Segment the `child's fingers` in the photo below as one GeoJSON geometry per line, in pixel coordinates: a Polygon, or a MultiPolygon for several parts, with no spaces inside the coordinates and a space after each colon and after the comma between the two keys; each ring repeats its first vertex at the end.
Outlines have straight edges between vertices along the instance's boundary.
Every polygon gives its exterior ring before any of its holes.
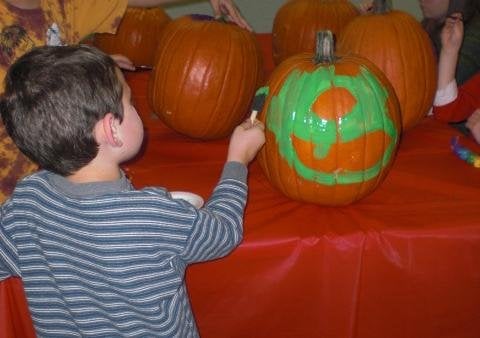
{"type": "Polygon", "coordinates": [[[254,127],[257,127],[263,130],[264,130],[264,124],[260,121],[257,119],[253,119],[250,117],[243,121],[241,125],[245,130],[250,129],[254,127]]]}
{"type": "Polygon", "coordinates": [[[447,17],[447,20],[451,19],[452,20],[457,21],[461,21],[463,20],[463,16],[461,12],[456,12],[454,13],[453,13],[447,17]]]}
{"type": "Polygon", "coordinates": [[[469,119],[471,119],[476,121],[480,120],[480,109],[476,109],[478,110],[475,110],[472,114],[469,119]]]}
{"type": "Polygon", "coordinates": [[[253,127],[253,123],[251,119],[249,118],[246,119],[242,122],[240,126],[245,130],[249,129],[253,127]]]}
{"type": "Polygon", "coordinates": [[[480,110],[478,109],[467,119],[466,126],[467,128],[472,129],[478,124],[480,123],[480,110]]]}
{"type": "Polygon", "coordinates": [[[253,126],[258,128],[262,130],[262,131],[266,129],[265,128],[264,124],[260,121],[256,119],[255,118],[253,125],[253,126]]]}

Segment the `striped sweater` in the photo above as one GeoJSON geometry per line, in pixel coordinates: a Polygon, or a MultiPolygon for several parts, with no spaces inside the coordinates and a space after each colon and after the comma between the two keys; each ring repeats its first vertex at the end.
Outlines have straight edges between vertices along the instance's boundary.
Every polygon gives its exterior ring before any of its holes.
{"type": "Polygon", "coordinates": [[[165,189],[157,188],[134,189],[124,176],[119,181],[84,184],[72,184],[64,178],[45,171],[34,174],[19,182],[11,198],[2,206],[0,233],[0,280],[14,275],[22,278],[32,318],[38,337],[197,337],[198,333],[188,298],[184,277],[187,264],[223,257],[241,241],[243,216],[247,195],[246,166],[230,161],[224,168],[221,179],[204,207],[198,210],[185,201],[173,200],[165,189]]]}

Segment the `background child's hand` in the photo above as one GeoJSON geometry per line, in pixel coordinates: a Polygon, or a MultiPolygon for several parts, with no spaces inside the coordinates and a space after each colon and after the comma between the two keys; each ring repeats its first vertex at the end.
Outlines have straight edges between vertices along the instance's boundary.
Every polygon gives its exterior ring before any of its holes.
{"type": "Polygon", "coordinates": [[[215,16],[218,17],[224,15],[231,21],[237,24],[237,25],[250,31],[253,31],[251,26],[247,22],[241,14],[239,10],[232,0],[210,0],[211,5],[213,9],[215,16]]]}
{"type": "Polygon", "coordinates": [[[445,52],[457,54],[460,49],[463,39],[463,28],[462,13],[453,13],[451,16],[446,18],[444,26],[441,33],[441,38],[442,48],[445,52]]]}
{"type": "Polygon", "coordinates": [[[240,125],[236,127],[231,136],[227,158],[227,161],[236,161],[246,165],[252,161],[265,142],[264,125],[260,121],[256,120],[253,123],[249,118],[240,125]]]}
{"type": "Polygon", "coordinates": [[[466,125],[467,128],[469,128],[476,142],[480,144],[480,108],[476,109],[468,119],[466,125]]]}
{"type": "Polygon", "coordinates": [[[361,14],[365,14],[369,13],[373,11],[373,0],[365,0],[363,1],[356,6],[361,14]]]}

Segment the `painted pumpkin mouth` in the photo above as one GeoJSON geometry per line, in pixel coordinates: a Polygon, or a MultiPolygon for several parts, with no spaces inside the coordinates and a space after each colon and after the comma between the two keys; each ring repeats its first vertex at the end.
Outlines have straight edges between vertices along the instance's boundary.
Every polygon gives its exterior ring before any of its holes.
{"type": "MultiPolygon", "coordinates": [[[[340,175],[346,176],[357,175],[375,167],[383,167],[383,156],[385,151],[390,145],[392,141],[390,136],[381,129],[372,130],[361,133],[361,129],[357,129],[355,137],[347,137],[348,141],[343,141],[346,137],[341,134],[345,132],[337,125],[336,127],[337,133],[333,140],[324,139],[315,141],[302,139],[293,133],[290,136],[293,148],[297,155],[298,160],[306,167],[320,174],[325,174],[336,178],[340,175]]],[[[345,87],[332,86],[319,95],[311,106],[311,110],[318,119],[332,122],[350,115],[358,103],[356,98],[345,87]]]]}
{"type": "Polygon", "coordinates": [[[294,149],[300,162],[307,167],[319,173],[332,174],[337,174],[340,172],[360,172],[373,167],[379,163],[383,158],[384,150],[388,148],[392,142],[391,137],[382,130],[367,133],[364,135],[353,140],[345,142],[340,141],[330,145],[326,144],[316,144],[309,141],[302,140],[293,134],[290,137],[294,149]],[[321,158],[320,153],[327,154],[321,158]],[[326,146],[329,149],[321,149],[326,146]]]}

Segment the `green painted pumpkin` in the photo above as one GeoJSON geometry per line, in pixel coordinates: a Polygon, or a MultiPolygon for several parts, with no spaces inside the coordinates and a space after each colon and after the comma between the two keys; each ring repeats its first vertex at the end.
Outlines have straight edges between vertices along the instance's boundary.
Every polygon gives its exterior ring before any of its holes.
{"type": "Polygon", "coordinates": [[[267,100],[260,116],[266,127],[266,143],[259,155],[260,165],[271,184],[292,199],[324,205],[346,205],[358,200],[374,190],[386,175],[394,158],[401,131],[401,122],[398,103],[392,86],[380,70],[366,59],[354,56],[336,57],[333,53],[333,41],[331,31],[319,33],[316,56],[309,54],[300,54],[283,61],[273,73],[266,86],[261,88],[258,93],[267,93],[267,100]]]}

